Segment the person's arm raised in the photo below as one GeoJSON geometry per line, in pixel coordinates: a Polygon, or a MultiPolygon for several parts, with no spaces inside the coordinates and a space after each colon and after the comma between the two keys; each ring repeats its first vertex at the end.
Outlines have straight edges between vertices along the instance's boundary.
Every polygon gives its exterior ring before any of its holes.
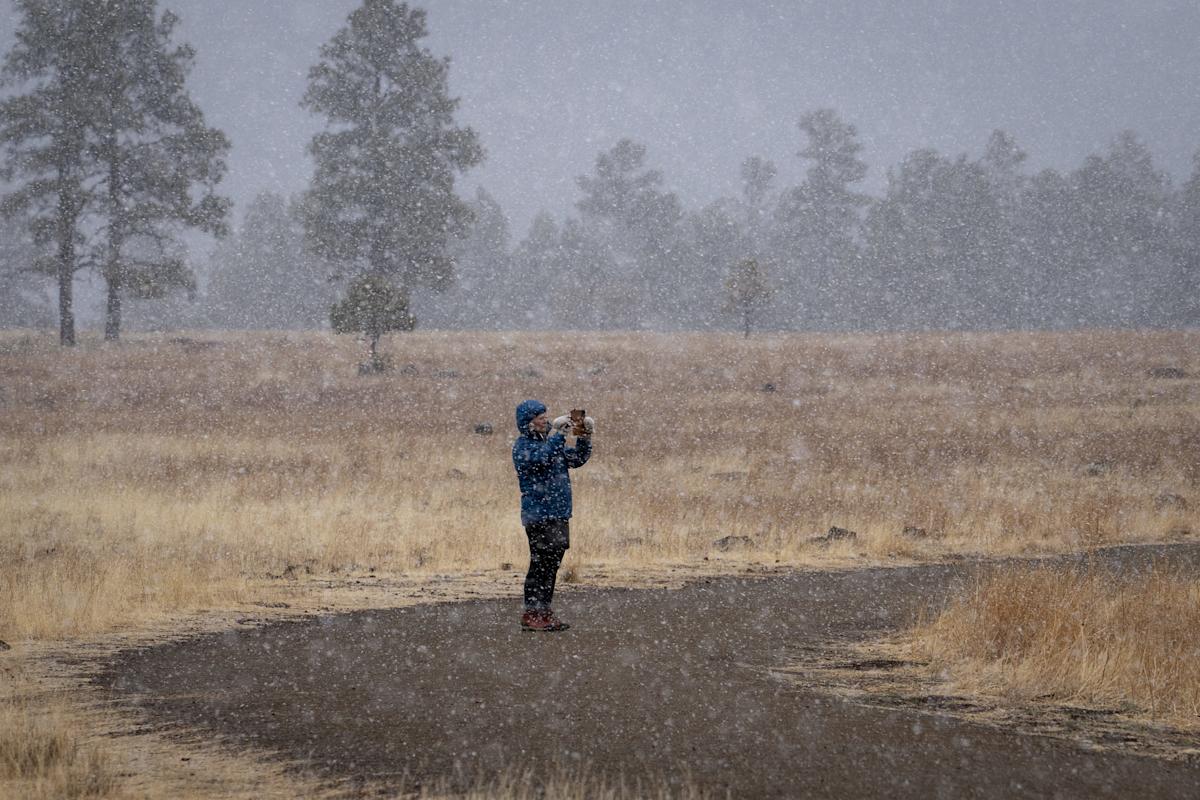
{"type": "Polygon", "coordinates": [[[583,466],[590,458],[592,447],[591,437],[594,430],[594,420],[587,416],[583,423],[584,432],[578,435],[574,447],[564,449],[564,457],[569,468],[576,468],[583,466]]]}
{"type": "Polygon", "coordinates": [[[514,454],[514,460],[520,464],[529,465],[541,465],[548,464],[557,454],[562,452],[565,446],[565,436],[558,432],[554,432],[545,441],[538,441],[528,437],[519,438],[514,454]]]}

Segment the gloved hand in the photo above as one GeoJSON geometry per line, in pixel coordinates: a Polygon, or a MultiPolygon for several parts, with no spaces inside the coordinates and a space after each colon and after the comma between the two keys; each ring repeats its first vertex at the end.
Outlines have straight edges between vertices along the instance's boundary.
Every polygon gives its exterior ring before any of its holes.
{"type": "Polygon", "coordinates": [[[573,424],[569,415],[562,415],[554,419],[551,424],[551,428],[554,433],[559,433],[565,436],[569,433],[575,436],[591,436],[594,430],[594,419],[589,416],[585,417],[580,427],[573,424]]]}

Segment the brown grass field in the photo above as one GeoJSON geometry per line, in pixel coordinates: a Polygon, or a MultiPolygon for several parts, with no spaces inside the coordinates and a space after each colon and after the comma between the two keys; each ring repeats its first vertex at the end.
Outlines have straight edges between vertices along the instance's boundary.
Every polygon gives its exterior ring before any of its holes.
{"type": "MultiPolygon", "coordinates": [[[[348,576],[420,582],[435,575],[475,575],[516,592],[526,553],[509,453],[515,403],[536,396],[557,413],[582,405],[598,420],[593,461],[575,474],[576,511],[566,569],[573,580],[640,582],[664,569],[722,571],[757,565],[857,565],[935,560],[962,554],[1047,554],[1108,544],[1195,538],[1200,526],[1200,332],[1122,332],[866,335],[593,334],[413,332],[385,342],[397,369],[360,378],[361,343],[327,334],[188,333],[132,336],[113,346],[86,337],[76,349],[62,351],[48,334],[11,332],[0,335],[0,639],[14,645],[10,663],[24,651],[169,626],[175,617],[311,595],[348,576]],[[855,530],[857,538],[830,544],[812,541],[833,526],[855,530]]],[[[60,711],[19,691],[0,701],[12,744],[0,740],[0,784],[38,774],[17,730],[34,730],[60,711]]],[[[72,782],[102,760],[79,742],[46,746],[57,753],[73,752],[72,782]]],[[[122,793],[93,775],[105,794],[122,793]]]]}

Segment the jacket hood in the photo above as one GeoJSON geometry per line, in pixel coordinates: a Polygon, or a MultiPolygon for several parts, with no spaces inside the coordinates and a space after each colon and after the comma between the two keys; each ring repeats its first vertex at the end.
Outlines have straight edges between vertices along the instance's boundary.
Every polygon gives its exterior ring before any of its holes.
{"type": "Polygon", "coordinates": [[[518,429],[520,433],[525,434],[531,433],[527,428],[534,418],[541,414],[546,412],[547,408],[544,404],[537,400],[532,399],[528,399],[519,404],[516,408],[515,416],[518,429]]]}

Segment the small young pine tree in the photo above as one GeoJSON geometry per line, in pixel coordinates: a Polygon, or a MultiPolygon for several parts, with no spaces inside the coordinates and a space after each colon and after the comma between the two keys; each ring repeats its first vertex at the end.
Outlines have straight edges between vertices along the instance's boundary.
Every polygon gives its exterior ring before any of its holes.
{"type": "Polygon", "coordinates": [[[737,313],[742,319],[744,335],[747,339],[752,329],[754,313],[766,305],[772,294],[765,271],[756,259],[748,258],[740,261],[734,265],[726,282],[727,303],[726,312],[737,313]]]}
{"type": "Polygon", "coordinates": [[[369,360],[360,365],[360,373],[381,372],[386,368],[386,362],[378,353],[378,342],[383,334],[393,331],[411,331],[415,326],[415,319],[409,309],[409,300],[407,292],[393,285],[381,275],[369,274],[356,279],[352,282],[345,298],[331,307],[331,326],[335,333],[360,333],[369,339],[369,360]]]}

